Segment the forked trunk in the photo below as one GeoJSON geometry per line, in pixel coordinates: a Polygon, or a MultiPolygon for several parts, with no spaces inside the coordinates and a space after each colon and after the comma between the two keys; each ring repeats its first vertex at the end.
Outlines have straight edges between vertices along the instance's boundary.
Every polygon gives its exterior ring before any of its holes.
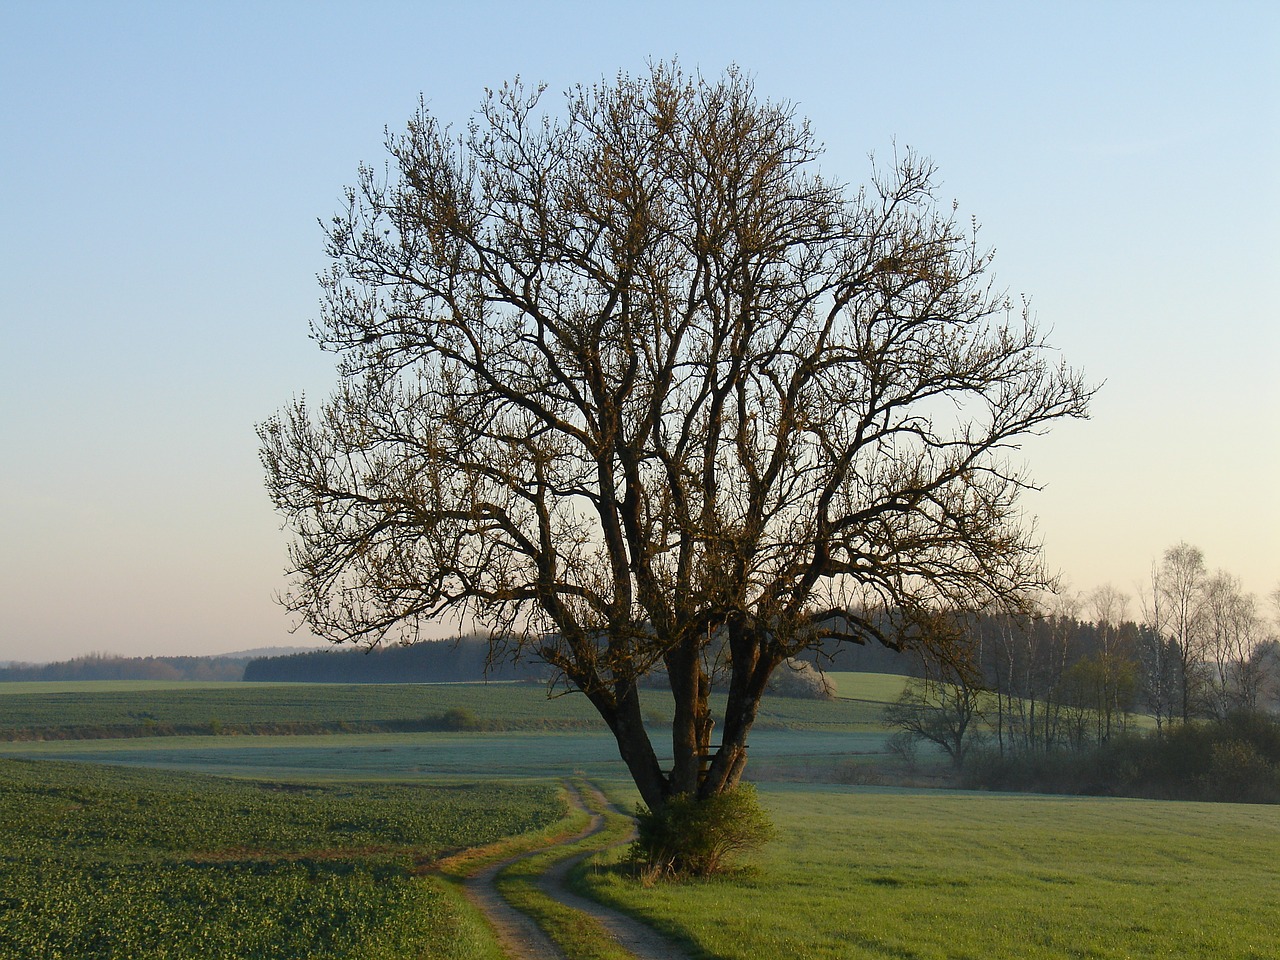
{"type": "Polygon", "coordinates": [[[753,725],[770,676],[778,662],[776,658],[765,656],[763,640],[753,632],[731,624],[729,630],[731,677],[720,744],[699,787],[698,795],[703,798],[717,795],[733,788],[739,783],[747,762],[748,750],[747,738],[753,725]]]}
{"type": "Polygon", "coordinates": [[[699,642],[686,638],[672,650],[665,660],[674,702],[672,733],[673,766],[668,780],[666,796],[698,793],[700,775],[711,754],[711,735],[714,723],[710,711],[710,680],[702,666],[699,642]]]}
{"type": "Polygon", "coordinates": [[[674,704],[671,768],[663,769],[644,726],[636,683],[616,683],[612,698],[591,697],[615,736],[621,755],[646,807],[658,812],[668,800],[681,794],[705,800],[733,789],[740,781],[748,760],[748,737],[775,661],[762,655],[762,642],[746,633],[733,638],[731,631],[732,659],[731,683],[718,744],[712,743],[716,729],[710,706],[711,683],[703,664],[701,644],[695,639],[676,644],[665,659],[674,704]]]}

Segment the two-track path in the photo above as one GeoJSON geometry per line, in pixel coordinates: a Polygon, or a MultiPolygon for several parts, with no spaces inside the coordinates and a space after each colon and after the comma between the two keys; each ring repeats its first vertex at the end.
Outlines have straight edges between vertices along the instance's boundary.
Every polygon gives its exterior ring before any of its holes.
{"type": "MultiPolygon", "coordinates": [[[[488,866],[468,876],[463,884],[466,894],[488,919],[511,960],[575,960],[559,948],[531,918],[508,903],[499,892],[496,881],[499,873],[513,863],[545,852],[551,847],[541,847],[488,866]]],[[[612,935],[619,945],[638,960],[685,960],[685,952],[654,930],[632,918],[568,890],[567,878],[577,863],[603,848],[596,848],[583,853],[570,854],[553,864],[541,877],[539,883],[545,893],[562,904],[594,919],[612,935]]],[[[570,804],[591,816],[585,830],[550,846],[569,845],[599,833],[604,829],[604,816],[592,811],[609,807],[608,801],[593,785],[583,788],[567,787],[570,804]],[[592,804],[586,803],[580,789],[590,791],[592,804]]]]}

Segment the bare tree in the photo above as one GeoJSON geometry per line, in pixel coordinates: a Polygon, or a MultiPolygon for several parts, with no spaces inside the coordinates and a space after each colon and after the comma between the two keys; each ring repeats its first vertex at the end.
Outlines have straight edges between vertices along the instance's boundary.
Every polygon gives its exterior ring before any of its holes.
{"type": "Polygon", "coordinates": [[[990,640],[993,649],[986,652],[990,685],[996,694],[996,732],[1000,750],[1041,751],[1050,749],[1056,740],[1063,706],[1059,684],[1069,664],[1069,645],[1079,601],[1069,592],[1043,597],[1033,616],[1003,617],[990,640]]]}
{"type": "Polygon", "coordinates": [[[677,794],[711,797],[737,784],[747,760],[747,737],[772,671],[788,657],[828,639],[910,644],[922,614],[1015,602],[1044,583],[1037,544],[1022,522],[1020,494],[1033,484],[1008,453],[1061,419],[1084,417],[1092,388],[1051,354],[1027,312],[990,286],[990,253],[933,198],[933,167],[909,152],[853,194],[814,171],[819,145],[789,105],[762,101],[738,70],[709,81],[659,63],[642,76],[569,91],[561,118],[543,110],[541,92],[515,83],[490,94],[468,127],[454,135],[422,107],[403,135],[388,137],[388,171],[365,168],[328,230],[329,268],[316,339],[342,357],[337,395],[316,410],[300,401],[259,427],[270,495],[295,534],[286,604],[318,635],[338,641],[410,640],[437,618],[464,615],[491,628],[495,640],[551,663],[604,717],[645,802],[655,811],[677,794]],[[659,663],[665,667],[675,704],[669,769],[645,732],[636,682],[659,663]],[[713,748],[708,659],[727,648],[728,699],[713,748]]]}
{"type": "Polygon", "coordinates": [[[1144,599],[1145,615],[1156,636],[1155,646],[1147,651],[1148,685],[1154,699],[1152,704],[1159,725],[1162,706],[1170,717],[1169,707],[1185,722],[1190,718],[1202,686],[1207,637],[1206,599],[1207,575],[1202,550],[1182,542],[1166,550],[1160,562],[1152,566],[1150,594],[1144,599]]]}
{"type": "Polygon", "coordinates": [[[1124,728],[1132,705],[1135,685],[1133,634],[1125,630],[1124,625],[1129,619],[1129,596],[1108,583],[1093,590],[1088,597],[1089,609],[1098,633],[1100,649],[1095,653],[1093,673],[1097,685],[1098,739],[1102,743],[1111,738],[1113,727],[1124,728]]]}
{"type": "Polygon", "coordinates": [[[1259,615],[1256,596],[1244,592],[1238,578],[1221,570],[1208,580],[1205,587],[1206,650],[1208,673],[1208,688],[1212,711],[1219,719],[1236,709],[1256,710],[1259,706],[1266,665],[1265,658],[1255,655],[1263,640],[1262,619],[1259,615]]]}
{"type": "Polygon", "coordinates": [[[1273,613],[1272,626],[1254,652],[1251,665],[1259,683],[1259,706],[1280,707],[1280,585],[1269,594],[1270,605],[1273,613]]]}
{"type": "Polygon", "coordinates": [[[886,708],[884,715],[886,722],[914,740],[932,743],[943,750],[957,768],[961,768],[972,747],[982,739],[976,727],[984,719],[982,707],[986,693],[975,648],[966,642],[962,624],[940,617],[934,619],[929,628],[930,643],[922,652],[922,677],[909,679],[897,700],[886,708]]]}
{"type": "Polygon", "coordinates": [[[1041,729],[1035,734],[1039,741],[1039,749],[1049,752],[1063,735],[1064,713],[1070,702],[1064,679],[1072,662],[1072,639],[1077,632],[1082,599],[1071,591],[1060,591],[1048,598],[1044,606],[1048,610],[1041,623],[1043,641],[1039,645],[1039,668],[1046,697],[1041,714],[1041,729]]]}
{"type": "Polygon", "coordinates": [[[1139,637],[1139,657],[1142,667],[1143,695],[1156,723],[1157,732],[1161,732],[1166,724],[1172,721],[1178,699],[1177,662],[1178,658],[1174,643],[1166,637],[1159,625],[1164,621],[1166,608],[1164,595],[1155,587],[1157,582],[1157,567],[1153,564],[1151,577],[1152,589],[1143,599],[1145,626],[1139,637]]]}
{"type": "Polygon", "coordinates": [[[1249,664],[1248,676],[1257,681],[1257,708],[1274,710],[1280,704],[1280,641],[1273,632],[1255,648],[1249,664]]]}

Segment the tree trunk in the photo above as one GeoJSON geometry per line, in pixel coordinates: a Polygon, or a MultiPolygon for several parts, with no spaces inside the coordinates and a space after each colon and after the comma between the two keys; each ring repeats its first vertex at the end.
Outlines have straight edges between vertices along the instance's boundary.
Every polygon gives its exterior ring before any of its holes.
{"type": "Polygon", "coordinates": [[[672,729],[673,766],[666,789],[666,796],[697,793],[702,760],[710,753],[711,732],[713,724],[709,706],[710,680],[702,666],[698,638],[687,637],[674,647],[665,659],[675,705],[672,729]]]}
{"type": "Polygon", "coordinates": [[[720,747],[712,759],[707,774],[699,788],[699,796],[704,798],[717,795],[735,787],[739,782],[746,764],[748,750],[747,737],[754,722],[771,673],[780,660],[766,657],[763,652],[764,643],[755,633],[732,623],[729,628],[730,653],[732,662],[731,677],[720,747]]]}
{"type": "Polygon", "coordinates": [[[643,723],[637,686],[633,679],[616,683],[612,698],[603,692],[587,693],[588,697],[609,726],[615,737],[621,758],[625,762],[644,803],[652,809],[657,809],[667,796],[667,783],[643,723]]]}

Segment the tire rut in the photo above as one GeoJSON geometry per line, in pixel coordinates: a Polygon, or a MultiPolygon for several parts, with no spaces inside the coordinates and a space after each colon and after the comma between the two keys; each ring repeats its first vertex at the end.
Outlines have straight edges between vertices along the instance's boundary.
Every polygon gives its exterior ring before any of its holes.
{"type": "MultiPolygon", "coordinates": [[[[509,904],[498,891],[495,878],[507,866],[559,846],[573,843],[599,833],[604,828],[604,816],[591,810],[584,801],[580,788],[569,787],[569,803],[577,809],[590,814],[590,822],[584,830],[557,843],[526,852],[486,867],[464,879],[464,892],[486,916],[496,932],[504,950],[512,960],[571,960],[530,917],[509,904]]],[[[687,954],[663,935],[635,919],[580,895],[567,888],[569,873],[581,862],[599,851],[592,850],[559,860],[541,876],[538,883],[542,891],[565,906],[592,917],[636,960],[686,960],[687,954]]],[[[597,788],[590,786],[596,807],[612,807],[597,788]]]]}

